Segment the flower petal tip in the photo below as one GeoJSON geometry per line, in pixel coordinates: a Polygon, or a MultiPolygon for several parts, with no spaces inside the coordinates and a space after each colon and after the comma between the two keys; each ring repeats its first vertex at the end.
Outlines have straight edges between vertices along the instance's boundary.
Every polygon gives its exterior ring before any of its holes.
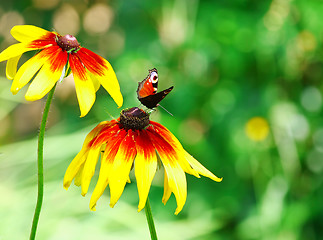
{"type": "Polygon", "coordinates": [[[81,183],[79,182],[75,182],[74,180],[74,185],[78,187],[82,186],[81,185],[81,183]]]}
{"type": "Polygon", "coordinates": [[[84,198],[86,196],[86,192],[82,192],[81,194],[84,198]]]}
{"type": "Polygon", "coordinates": [[[217,178],[213,178],[211,179],[217,182],[222,182],[223,178],[222,176],[221,178],[215,177],[217,178]]]}
{"type": "Polygon", "coordinates": [[[116,99],[114,99],[115,103],[117,104],[118,108],[121,108],[123,105],[123,99],[122,95],[120,96],[116,99]]]}
{"type": "Polygon", "coordinates": [[[9,80],[13,80],[14,78],[14,76],[12,75],[6,74],[7,79],[9,80]]]}
{"type": "Polygon", "coordinates": [[[109,205],[112,209],[114,207],[116,203],[110,203],[109,205]]]}
{"type": "Polygon", "coordinates": [[[95,204],[91,206],[90,204],[90,210],[92,211],[96,211],[96,204],[95,204]]]}
{"type": "Polygon", "coordinates": [[[63,182],[63,186],[65,190],[68,190],[69,186],[70,188],[71,182],[67,177],[65,174],[63,182]]]}
{"type": "Polygon", "coordinates": [[[177,206],[177,207],[174,214],[177,215],[181,212],[183,208],[185,203],[179,206],[177,206]]]}
{"type": "Polygon", "coordinates": [[[91,109],[93,105],[92,103],[91,107],[87,108],[83,108],[82,106],[81,110],[81,114],[80,117],[83,117],[87,115],[91,109]]]}
{"type": "Polygon", "coordinates": [[[16,95],[20,89],[18,88],[13,89],[15,88],[11,88],[10,90],[14,96],[15,95],[16,95]]]}
{"type": "Polygon", "coordinates": [[[35,101],[40,99],[34,96],[25,95],[25,99],[28,101],[35,101]]]}
{"type": "Polygon", "coordinates": [[[145,207],[145,203],[139,203],[138,208],[138,212],[139,212],[145,207]]]}
{"type": "Polygon", "coordinates": [[[122,99],[121,103],[116,102],[116,103],[119,109],[120,108],[123,106],[123,101],[122,99]]]}

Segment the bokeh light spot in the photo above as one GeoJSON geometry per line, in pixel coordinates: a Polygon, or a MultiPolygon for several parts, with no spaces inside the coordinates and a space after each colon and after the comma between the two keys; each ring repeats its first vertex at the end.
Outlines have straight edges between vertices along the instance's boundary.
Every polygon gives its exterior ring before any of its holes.
{"type": "Polygon", "coordinates": [[[305,52],[310,51],[316,50],[315,49],[317,44],[316,43],[316,39],[314,35],[311,32],[307,31],[302,31],[302,32],[298,34],[297,39],[297,45],[299,49],[305,52]]]}
{"type": "Polygon", "coordinates": [[[309,134],[309,124],[307,120],[303,115],[299,114],[296,114],[292,116],[290,120],[290,129],[292,134],[295,139],[300,140],[305,140],[306,138],[309,134]]]}
{"type": "MultiPolygon", "coordinates": [[[[185,1],[174,1],[173,7],[165,7],[163,10],[162,20],[159,23],[159,29],[158,29],[160,37],[161,42],[167,47],[175,47],[183,43],[186,39],[188,34],[188,30],[193,28],[188,19],[187,13],[187,9],[189,4],[185,1]]],[[[193,5],[195,4],[189,3],[193,5]]]]}
{"type": "Polygon", "coordinates": [[[6,39],[13,39],[10,33],[11,28],[16,25],[20,25],[24,24],[24,20],[23,16],[19,13],[15,11],[11,11],[3,14],[0,19],[0,35],[1,35],[6,39]]]}
{"type": "Polygon", "coordinates": [[[304,89],[301,96],[301,103],[302,105],[307,111],[312,112],[316,112],[320,110],[322,105],[322,96],[319,90],[315,87],[311,86],[304,89]]]}
{"type": "Polygon", "coordinates": [[[323,152],[323,129],[321,128],[322,129],[318,129],[313,135],[313,143],[316,149],[319,151],[323,152]]]}
{"type": "Polygon", "coordinates": [[[56,11],[53,20],[53,25],[56,31],[60,33],[62,35],[68,34],[75,35],[79,32],[80,25],[80,21],[79,16],[76,10],[72,6],[68,4],[64,4],[61,8],[56,11]]]}
{"type": "Polygon", "coordinates": [[[323,170],[323,152],[321,151],[312,150],[308,155],[306,159],[306,163],[308,167],[312,172],[317,173],[321,173],[323,170]]]}
{"type": "Polygon", "coordinates": [[[188,144],[193,145],[199,143],[203,138],[205,131],[205,126],[199,121],[195,119],[188,119],[180,125],[179,132],[179,133],[188,144]]]}
{"type": "Polygon", "coordinates": [[[117,31],[109,31],[108,33],[103,36],[99,38],[98,47],[98,49],[101,49],[101,52],[108,53],[108,56],[111,57],[120,55],[124,49],[125,41],[125,37],[123,32],[117,31]]]}
{"type": "MultiPolygon", "coordinates": [[[[184,68],[188,75],[193,75],[191,76],[195,77],[196,81],[200,81],[202,80],[196,77],[199,77],[206,73],[205,72],[207,68],[208,62],[206,56],[199,52],[198,52],[190,50],[186,52],[184,59],[184,68]]],[[[202,79],[206,79],[207,80],[208,79],[204,78],[202,79]]]]}
{"type": "Polygon", "coordinates": [[[34,7],[38,8],[39,9],[51,9],[58,5],[58,2],[59,4],[60,0],[32,0],[33,2],[34,7]]]}
{"type": "Polygon", "coordinates": [[[273,0],[270,6],[269,10],[264,17],[263,21],[266,28],[271,31],[276,31],[280,30],[284,23],[289,13],[290,8],[289,3],[289,1],[287,1],[273,0]]]}
{"type": "Polygon", "coordinates": [[[272,106],[271,111],[271,119],[273,123],[275,128],[281,128],[285,129],[289,128],[291,119],[292,119],[294,115],[298,114],[297,107],[293,104],[295,103],[284,102],[282,102],[272,106]]]}
{"type": "Polygon", "coordinates": [[[220,88],[216,90],[215,90],[211,96],[211,102],[213,109],[217,114],[222,115],[228,112],[234,107],[236,100],[234,94],[229,90],[225,88],[220,88]]]}
{"type": "Polygon", "coordinates": [[[246,134],[251,140],[256,141],[263,141],[268,136],[269,132],[269,126],[267,120],[261,117],[252,117],[247,123],[245,127],[245,132],[246,134]]]}
{"type": "Polygon", "coordinates": [[[84,23],[83,21],[84,28],[88,33],[97,34],[106,32],[110,27],[113,20],[114,16],[113,10],[108,6],[106,4],[100,3],[95,5],[86,11],[84,18],[84,23]]]}

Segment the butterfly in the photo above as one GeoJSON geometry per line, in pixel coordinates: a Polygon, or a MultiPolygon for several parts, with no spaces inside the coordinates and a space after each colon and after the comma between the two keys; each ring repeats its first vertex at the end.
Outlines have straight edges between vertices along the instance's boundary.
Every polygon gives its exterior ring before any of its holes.
{"type": "Polygon", "coordinates": [[[156,68],[154,68],[150,70],[148,75],[143,81],[138,83],[137,96],[140,102],[145,106],[150,109],[160,106],[159,103],[166,95],[170,93],[170,92],[173,88],[173,86],[169,88],[157,93],[158,81],[158,73],[156,68]]]}

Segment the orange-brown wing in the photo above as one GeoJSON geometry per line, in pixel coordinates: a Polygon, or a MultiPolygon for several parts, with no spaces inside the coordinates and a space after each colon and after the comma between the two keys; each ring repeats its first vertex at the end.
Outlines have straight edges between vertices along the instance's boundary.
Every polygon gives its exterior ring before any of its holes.
{"type": "Polygon", "coordinates": [[[149,70],[149,74],[148,75],[143,81],[138,83],[137,95],[139,100],[142,98],[152,95],[156,94],[157,92],[158,80],[158,76],[157,69],[154,68],[154,69],[149,70]]]}

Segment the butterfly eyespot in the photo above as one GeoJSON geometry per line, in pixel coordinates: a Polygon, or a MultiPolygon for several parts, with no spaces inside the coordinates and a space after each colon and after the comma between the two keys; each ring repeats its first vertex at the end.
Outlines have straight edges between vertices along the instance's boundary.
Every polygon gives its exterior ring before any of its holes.
{"type": "Polygon", "coordinates": [[[151,78],[152,83],[154,83],[158,82],[158,74],[156,72],[152,72],[151,75],[150,80],[151,78]]]}

